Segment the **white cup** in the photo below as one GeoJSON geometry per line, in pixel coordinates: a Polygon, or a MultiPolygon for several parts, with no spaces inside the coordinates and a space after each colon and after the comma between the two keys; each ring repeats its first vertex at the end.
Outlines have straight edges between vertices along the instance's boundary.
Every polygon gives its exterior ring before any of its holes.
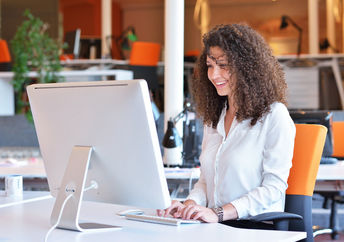
{"type": "Polygon", "coordinates": [[[22,196],[23,194],[23,177],[20,175],[9,175],[5,177],[5,190],[6,196],[22,196]]]}

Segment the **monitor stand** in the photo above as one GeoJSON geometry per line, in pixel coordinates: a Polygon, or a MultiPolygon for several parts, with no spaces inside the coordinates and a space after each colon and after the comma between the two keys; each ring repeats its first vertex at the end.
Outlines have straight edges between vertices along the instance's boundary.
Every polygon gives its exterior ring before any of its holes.
{"type": "Polygon", "coordinates": [[[79,223],[78,221],[81,203],[83,198],[83,194],[85,187],[87,172],[92,151],[92,147],[88,146],[74,146],[70,156],[69,162],[66,168],[62,181],[54,206],[51,216],[51,223],[55,225],[58,220],[59,216],[61,216],[60,221],[57,226],[59,228],[83,232],[90,231],[94,231],[120,229],[121,227],[103,224],[87,223],[79,223]],[[64,207],[63,204],[70,194],[74,195],[69,198],[64,207]]]}

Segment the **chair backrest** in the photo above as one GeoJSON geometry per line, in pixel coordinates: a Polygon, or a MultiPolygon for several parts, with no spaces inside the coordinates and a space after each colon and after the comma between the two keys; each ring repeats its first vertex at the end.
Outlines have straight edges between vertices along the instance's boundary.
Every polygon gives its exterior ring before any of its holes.
{"type": "Polygon", "coordinates": [[[292,166],[288,180],[288,188],[286,192],[286,196],[285,211],[298,214],[303,217],[303,221],[296,220],[292,220],[289,225],[289,230],[300,231],[307,231],[307,237],[306,241],[313,241],[312,220],[312,197],[318,170],[323,149],[326,137],[327,129],[325,126],[313,124],[295,124],[296,128],[296,133],[292,166]]]}
{"type": "Polygon", "coordinates": [[[132,50],[131,50],[129,63],[130,65],[149,66],[157,66],[160,56],[160,49],[161,47],[159,43],[147,42],[135,41],[132,46],[132,50]]]}
{"type": "Polygon", "coordinates": [[[133,44],[130,56],[129,64],[129,68],[133,71],[134,75],[134,79],[146,79],[149,89],[154,92],[158,88],[159,84],[158,73],[157,65],[159,60],[160,54],[160,44],[151,42],[145,42],[135,41],[133,44]]]}
{"type": "Polygon", "coordinates": [[[10,62],[11,60],[9,49],[6,41],[1,39],[0,40],[0,62],[10,62]]]}
{"type": "Polygon", "coordinates": [[[333,156],[336,157],[344,157],[344,121],[335,121],[332,123],[333,139],[334,143],[333,144],[333,156]]]}

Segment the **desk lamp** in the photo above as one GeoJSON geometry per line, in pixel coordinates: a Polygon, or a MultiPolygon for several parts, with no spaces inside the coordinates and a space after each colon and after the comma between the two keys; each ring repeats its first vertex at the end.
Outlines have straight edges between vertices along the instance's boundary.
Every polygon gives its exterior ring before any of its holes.
{"type": "Polygon", "coordinates": [[[187,115],[187,112],[191,105],[190,103],[186,103],[185,108],[175,117],[170,119],[167,124],[167,129],[163,138],[162,144],[165,149],[164,150],[164,155],[163,159],[164,163],[168,166],[181,166],[183,163],[183,141],[178,132],[175,126],[176,123],[182,118],[187,115]]]}
{"type": "Polygon", "coordinates": [[[290,22],[299,32],[298,42],[297,53],[297,57],[299,57],[301,52],[302,33],[302,28],[293,21],[289,16],[283,15],[281,18],[281,22],[280,29],[284,29],[285,28],[289,25],[288,22],[290,22]]]}
{"type": "Polygon", "coordinates": [[[125,59],[125,57],[123,53],[123,50],[131,50],[130,42],[138,41],[136,40],[138,39],[133,26],[129,26],[124,30],[120,36],[116,38],[116,43],[122,59],[125,59]]]}
{"type": "Polygon", "coordinates": [[[332,46],[327,38],[326,38],[322,41],[321,41],[319,45],[320,49],[321,50],[325,50],[329,48],[333,50],[335,53],[339,53],[339,50],[337,49],[333,46],[332,46]]]}
{"type": "Polygon", "coordinates": [[[283,15],[281,18],[281,22],[280,29],[284,29],[285,28],[289,25],[288,22],[290,22],[299,32],[298,42],[297,51],[297,58],[289,61],[286,64],[287,66],[292,67],[311,67],[316,65],[317,63],[314,61],[306,58],[302,59],[298,58],[300,57],[301,50],[302,36],[302,28],[293,21],[289,16],[283,15]]]}

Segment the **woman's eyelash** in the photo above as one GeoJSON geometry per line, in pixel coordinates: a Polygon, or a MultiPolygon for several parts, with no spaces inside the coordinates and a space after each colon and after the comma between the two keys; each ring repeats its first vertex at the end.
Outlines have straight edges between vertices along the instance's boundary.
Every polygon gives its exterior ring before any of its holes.
{"type": "Polygon", "coordinates": [[[219,64],[219,67],[223,69],[228,68],[228,65],[226,64],[219,64]]]}

